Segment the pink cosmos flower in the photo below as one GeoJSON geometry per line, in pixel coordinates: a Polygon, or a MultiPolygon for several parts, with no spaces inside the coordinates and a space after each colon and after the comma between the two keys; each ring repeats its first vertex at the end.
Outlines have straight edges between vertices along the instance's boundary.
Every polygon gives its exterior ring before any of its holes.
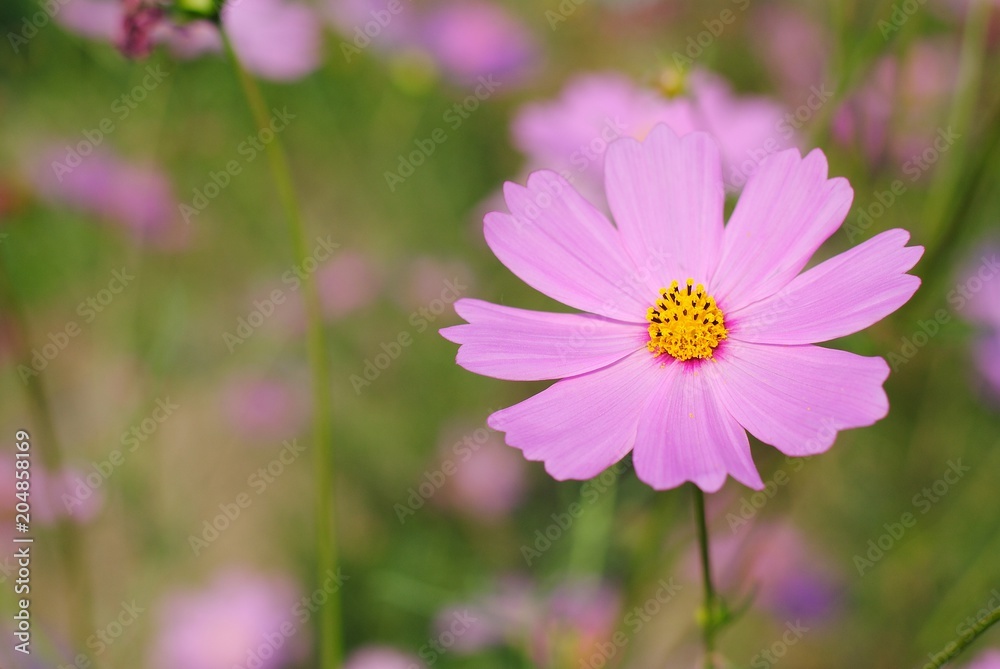
{"type": "Polygon", "coordinates": [[[653,90],[638,86],[627,78],[615,73],[588,74],[571,80],[557,101],[529,104],[523,108],[512,123],[514,143],[528,156],[530,168],[547,167],[559,172],[595,204],[603,202],[604,154],[610,142],[620,137],[644,138],[657,123],[664,123],[681,136],[698,129],[715,135],[722,151],[725,184],[731,190],[739,189],[765,156],[794,145],[792,128],[780,126],[785,111],[777,104],[763,97],[742,97],[735,95],[723,79],[706,71],[695,71],[688,78],[686,94],[670,99],[653,90]]]}
{"type": "Polygon", "coordinates": [[[229,669],[234,666],[253,666],[259,669],[278,669],[300,658],[308,645],[295,610],[299,605],[297,587],[283,577],[268,577],[235,570],[221,574],[203,591],[172,593],[160,607],[162,625],[153,652],[151,666],[164,669],[229,669]]]}
{"type": "Polygon", "coordinates": [[[507,380],[562,379],[547,389],[515,406],[493,413],[487,422],[530,460],[541,460],[557,480],[591,478],[632,451],[637,477],[658,490],[691,481],[710,493],[719,489],[728,475],[750,487],[764,487],[751,456],[746,432],[794,457],[827,451],[839,430],[870,425],[887,414],[888,402],[882,386],[890,371],[884,360],[813,345],[860,331],[893,312],[915,293],[920,279],[905,274],[922,255],[922,247],[904,247],[910,236],[903,229],[890,230],[802,273],[819,246],[842,224],[854,195],[845,178],[828,179],[826,157],[817,149],[803,158],[795,149],[766,158],[747,185],[726,227],[723,223],[724,192],[719,151],[713,138],[699,131],[680,138],[666,125],[657,125],[643,143],[627,137],[610,145],[605,162],[606,195],[617,227],[557,174],[544,170],[530,176],[526,188],[509,182],[504,188],[509,213],[492,212],[485,217],[485,237],[494,254],[525,282],[552,298],[587,313],[541,313],[464,298],[455,309],[468,323],[441,330],[444,337],[461,345],[456,362],[470,371],[507,380]]]}
{"type": "Polygon", "coordinates": [[[991,241],[980,245],[977,253],[967,262],[961,273],[958,295],[963,300],[959,306],[961,315],[969,321],[983,328],[975,346],[975,358],[978,370],[1000,398],[1000,261],[1000,244],[991,241]]]}
{"type": "Polygon", "coordinates": [[[522,501],[526,486],[524,461],[513,451],[505,446],[500,436],[481,428],[464,428],[456,425],[444,433],[440,444],[441,462],[451,460],[455,465],[454,475],[445,483],[442,490],[441,501],[458,512],[480,521],[495,522],[504,518],[522,501]],[[465,446],[459,449],[464,440],[465,446]]]}
{"type": "Polygon", "coordinates": [[[221,399],[222,412],[234,430],[244,439],[265,442],[273,442],[298,433],[307,418],[308,403],[300,391],[300,385],[272,379],[240,376],[234,379],[224,387],[221,399]]]}

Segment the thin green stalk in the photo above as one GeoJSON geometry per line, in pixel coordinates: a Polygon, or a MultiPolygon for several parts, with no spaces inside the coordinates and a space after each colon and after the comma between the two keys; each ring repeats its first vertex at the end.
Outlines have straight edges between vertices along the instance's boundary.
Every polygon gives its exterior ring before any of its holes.
{"type": "MultiPolygon", "coordinates": [[[[334,512],[334,489],[331,408],[332,403],[328,353],[324,339],[322,317],[315,277],[307,273],[302,283],[307,321],[307,350],[312,375],[313,409],[313,434],[316,482],[317,587],[321,587],[329,572],[336,573],[338,563],[334,512]]],[[[301,265],[308,256],[303,222],[294,189],[287,159],[279,138],[275,135],[274,140],[265,145],[271,172],[285,212],[296,262],[301,265]]],[[[335,592],[319,611],[319,668],[324,669],[338,669],[342,654],[342,622],[340,597],[335,592]]],[[[262,93],[254,79],[247,73],[229,47],[229,54],[259,131],[269,125],[269,112],[262,93]]]]}
{"type": "Polygon", "coordinates": [[[979,620],[970,630],[969,634],[963,635],[958,642],[950,642],[940,653],[940,657],[936,654],[928,665],[932,669],[939,669],[961,654],[980,636],[992,626],[1000,621],[1000,606],[992,611],[985,617],[979,620]]]}
{"type": "Polygon", "coordinates": [[[712,582],[709,541],[705,508],[704,494],[701,489],[693,485],[695,518],[698,534],[703,581],[705,603],[701,618],[705,650],[704,669],[714,669],[715,636],[717,629],[717,596],[712,582]]]}
{"type": "Polygon", "coordinates": [[[967,10],[955,93],[948,119],[948,126],[961,134],[953,147],[942,157],[942,164],[937,168],[928,198],[926,210],[926,219],[928,223],[928,246],[932,247],[948,231],[940,229],[947,218],[949,207],[953,206],[954,197],[972,140],[972,120],[981,85],[981,75],[986,46],[987,31],[990,6],[985,0],[973,0],[967,10]]]}

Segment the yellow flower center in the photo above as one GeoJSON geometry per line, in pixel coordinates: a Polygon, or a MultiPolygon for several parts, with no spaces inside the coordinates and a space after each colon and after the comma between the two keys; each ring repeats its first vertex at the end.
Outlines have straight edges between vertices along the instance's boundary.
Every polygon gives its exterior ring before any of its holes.
{"type": "Polygon", "coordinates": [[[648,329],[650,340],[646,347],[655,355],[666,353],[681,361],[710,358],[721,340],[726,339],[728,333],[724,323],[724,317],[714,298],[707,294],[702,284],[696,284],[690,277],[683,288],[675,279],[668,288],[661,289],[661,296],[648,311],[646,317],[650,324],[648,329]]]}

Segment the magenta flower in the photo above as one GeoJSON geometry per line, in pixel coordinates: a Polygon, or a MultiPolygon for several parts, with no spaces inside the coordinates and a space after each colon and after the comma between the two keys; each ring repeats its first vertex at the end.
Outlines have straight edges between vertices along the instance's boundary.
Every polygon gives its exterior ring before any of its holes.
{"type": "Polygon", "coordinates": [[[714,135],[721,149],[725,184],[730,190],[740,189],[766,155],[794,145],[794,128],[782,123],[785,112],[778,104],[764,97],[737,97],[724,80],[706,71],[696,71],[689,76],[684,95],[668,98],[653,90],[638,86],[627,78],[614,73],[591,74],[578,77],[568,83],[558,100],[526,105],[514,120],[512,130],[516,146],[528,156],[530,168],[545,167],[558,171],[595,204],[603,202],[604,154],[610,142],[620,137],[644,138],[657,123],[664,123],[681,136],[699,129],[714,135]]]}
{"type": "Polygon", "coordinates": [[[498,258],[528,285],[585,314],[535,312],[468,299],[457,301],[456,310],[468,323],[441,330],[446,338],[461,345],[456,362],[470,371],[507,380],[562,379],[548,389],[489,418],[489,424],[557,479],[587,479],[632,452],[637,477],[658,490],[691,481],[708,492],[719,490],[728,474],[753,489],[764,487],[752,459],[746,432],[794,457],[827,451],[839,430],[870,425],[887,414],[888,402],[882,387],[889,371],[886,361],[813,345],[865,329],[908,301],[920,280],[905,274],[923,254],[921,247],[905,247],[909,233],[893,229],[800,274],[816,250],[843,222],[854,196],[845,178],[828,179],[826,157],[818,149],[804,157],[790,149],[766,159],[749,182],[725,228],[723,224],[724,191],[718,147],[708,134],[697,132],[680,138],[666,125],[658,125],[643,143],[627,137],[611,144],[605,157],[606,195],[617,227],[559,176],[546,170],[531,175],[526,188],[509,182],[504,191],[511,214],[492,212],[485,217],[485,239],[498,258]]]}
{"type": "Polygon", "coordinates": [[[235,666],[251,666],[260,669],[278,669],[300,659],[308,645],[301,623],[300,610],[307,611],[300,602],[296,585],[282,577],[270,577],[234,570],[219,575],[209,587],[201,591],[172,593],[160,607],[161,627],[150,666],[166,669],[229,669],[235,666]]]}
{"type": "Polygon", "coordinates": [[[989,649],[979,654],[972,663],[967,666],[967,669],[1000,669],[1000,649],[989,649]]]}
{"type": "Polygon", "coordinates": [[[974,353],[978,371],[989,384],[996,395],[1000,398],[1000,279],[1000,263],[997,259],[1000,254],[1000,244],[990,241],[980,245],[975,255],[967,261],[962,271],[954,299],[959,301],[955,305],[965,319],[980,327],[982,331],[975,344],[974,353]]]}
{"type": "Polygon", "coordinates": [[[391,647],[371,645],[357,649],[347,659],[344,665],[344,669],[424,669],[424,664],[414,656],[408,655],[391,647]]]}

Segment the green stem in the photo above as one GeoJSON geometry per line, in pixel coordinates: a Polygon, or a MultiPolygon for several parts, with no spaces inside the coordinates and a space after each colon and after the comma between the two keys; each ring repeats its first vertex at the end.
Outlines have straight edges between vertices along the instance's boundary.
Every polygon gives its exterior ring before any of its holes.
{"type": "Polygon", "coordinates": [[[705,509],[704,493],[697,486],[693,486],[695,519],[698,534],[705,600],[702,621],[703,638],[705,649],[705,656],[704,665],[705,669],[714,669],[715,636],[717,629],[716,619],[717,603],[717,598],[712,580],[711,571],[709,541],[705,509]]]}
{"type": "MultiPolygon", "coordinates": [[[[329,572],[336,573],[338,563],[334,512],[334,489],[331,408],[332,403],[328,353],[323,334],[323,321],[315,278],[312,274],[306,274],[303,281],[304,300],[307,320],[307,350],[312,375],[313,409],[313,433],[316,485],[317,587],[321,587],[329,572]]],[[[279,138],[275,135],[274,140],[265,145],[271,172],[285,211],[296,262],[301,265],[308,256],[304,227],[287,159],[279,138]]],[[[319,612],[319,668],[324,669],[338,669],[342,654],[342,632],[341,603],[337,594],[333,594],[319,612]]],[[[269,125],[269,112],[262,93],[254,79],[244,70],[227,43],[229,53],[259,131],[269,125]]]]}
{"type": "Polygon", "coordinates": [[[1000,621],[1000,606],[992,611],[985,617],[981,619],[970,629],[970,633],[964,636],[957,642],[950,642],[941,652],[940,656],[934,656],[929,664],[925,665],[935,669],[942,667],[965,651],[974,641],[992,626],[1000,621]],[[954,647],[949,650],[947,649],[954,644],[954,647]]]}
{"type": "Polygon", "coordinates": [[[926,217],[928,224],[928,246],[932,247],[948,231],[940,229],[947,219],[948,209],[953,203],[955,192],[966,161],[965,157],[972,144],[972,119],[981,85],[982,62],[985,54],[988,22],[990,7],[986,0],[974,0],[967,9],[956,88],[947,124],[962,134],[948,153],[944,154],[935,176],[927,202],[926,217]]]}
{"type": "MultiPolygon", "coordinates": [[[[599,576],[603,571],[613,524],[618,482],[616,477],[607,487],[600,499],[594,502],[592,507],[577,521],[573,529],[573,536],[567,569],[569,573],[591,576],[599,576]]],[[[585,508],[587,489],[582,487],[579,504],[585,508]]]]}

